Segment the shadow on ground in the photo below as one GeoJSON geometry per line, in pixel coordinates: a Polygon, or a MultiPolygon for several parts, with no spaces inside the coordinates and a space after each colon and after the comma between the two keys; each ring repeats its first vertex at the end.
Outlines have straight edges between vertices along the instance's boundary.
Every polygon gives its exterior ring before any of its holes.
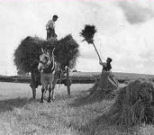
{"type": "MultiPolygon", "coordinates": [[[[69,96],[66,94],[56,94],[55,96],[55,100],[53,101],[51,99],[51,102],[57,102],[58,101],[67,100],[73,97],[74,96],[69,96]]],[[[44,94],[44,99],[43,97],[44,102],[47,102],[48,98],[48,92],[45,96],[44,94]]],[[[40,102],[41,100],[40,96],[39,98],[36,99],[37,102],[40,102]]]]}
{"type": "Polygon", "coordinates": [[[73,107],[78,107],[86,105],[95,103],[96,102],[101,102],[103,100],[113,100],[116,95],[116,93],[110,93],[100,90],[102,91],[95,91],[95,92],[90,94],[90,93],[89,89],[88,91],[85,91],[87,92],[81,95],[81,94],[73,101],[74,102],[69,105],[73,107]]]}
{"type": "Polygon", "coordinates": [[[14,99],[0,100],[0,113],[3,112],[7,111],[11,111],[14,109],[12,108],[18,107],[16,108],[21,108],[25,105],[31,103],[29,102],[33,101],[26,98],[16,98],[14,99]]]}

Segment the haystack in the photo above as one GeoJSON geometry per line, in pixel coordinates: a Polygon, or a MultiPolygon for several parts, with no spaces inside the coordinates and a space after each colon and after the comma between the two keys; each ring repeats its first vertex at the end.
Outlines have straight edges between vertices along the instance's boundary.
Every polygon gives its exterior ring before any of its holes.
{"type": "Polygon", "coordinates": [[[142,123],[143,122],[147,123],[151,123],[153,122],[154,114],[154,109],[152,105],[152,104],[154,100],[154,87],[152,82],[145,80],[141,80],[141,79],[139,80],[133,81],[128,84],[129,85],[125,87],[120,89],[116,100],[109,112],[109,118],[111,119],[112,123],[115,123],[119,125],[130,126],[131,126],[142,123]]]}
{"type": "Polygon", "coordinates": [[[90,97],[93,101],[96,97],[97,100],[101,100],[105,98],[110,99],[111,97],[111,99],[115,96],[115,92],[113,91],[117,90],[118,86],[118,82],[114,77],[111,72],[109,72],[103,71],[99,79],[90,90],[90,94],[89,99],[90,97]]]}
{"type": "Polygon", "coordinates": [[[71,35],[67,35],[67,36],[63,38],[58,41],[57,42],[56,46],[55,47],[55,51],[56,61],[60,63],[61,63],[62,67],[65,68],[63,67],[67,66],[72,69],[76,64],[76,60],[79,55],[79,51],[78,47],[79,47],[78,43],[75,41],[71,35]]]}
{"type": "Polygon", "coordinates": [[[63,68],[64,67],[67,66],[71,68],[72,68],[75,66],[76,60],[78,56],[79,52],[78,47],[79,46],[76,41],[75,41],[71,35],[69,35],[64,38],[58,41],[59,40],[52,40],[48,41],[41,39],[37,37],[26,37],[21,43],[15,51],[14,56],[15,57],[14,60],[16,67],[17,65],[17,70],[20,71],[27,73],[32,72],[32,70],[36,69],[39,61],[39,57],[41,54],[41,48],[43,48],[45,47],[51,50],[51,53],[53,49],[55,46],[55,60],[61,64],[63,68]]]}

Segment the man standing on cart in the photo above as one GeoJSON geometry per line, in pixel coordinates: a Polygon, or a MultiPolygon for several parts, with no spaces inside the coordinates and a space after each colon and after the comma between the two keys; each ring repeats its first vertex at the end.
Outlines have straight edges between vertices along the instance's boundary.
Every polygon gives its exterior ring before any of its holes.
{"type": "Polygon", "coordinates": [[[57,15],[53,15],[52,20],[49,20],[46,26],[47,34],[47,40],[49,40],[51,38],[56,39],[57,38],[57,34],[55,32],[55,22],[57,21],[58,17],[57,15]]]}

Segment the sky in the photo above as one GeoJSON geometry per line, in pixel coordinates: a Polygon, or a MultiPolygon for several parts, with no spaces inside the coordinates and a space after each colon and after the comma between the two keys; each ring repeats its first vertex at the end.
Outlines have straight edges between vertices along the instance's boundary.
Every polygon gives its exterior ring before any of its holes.
{"type": "Polygon", "coordinates": [[[96,53],[94,50],[93,46],[82,41],[82,38],[79,34],[86,24],[95,25],[97,30],[97,32],[94,38],[94,41],[103,61],[105,62],[106,58],[110,56],[113,60],[112,65],[112,71],[115,72],[140,73],[145,74],[154,74],[154,1],[150,0],[0,0],[0,75],[15,75],[17,71],[13,61],[14,57],[13,55],[15,50],[23,39],[28,36],[37,36],[41,38],[46,38],[46,31],[45,27],[48,20],[52,18],[52,15],[56,14],[60,17],[56,23],[56,32],[59,39],[71,33],[80,46],[79,48],[80,52],[80,56],[77,60],[76,69],[80,71],[95,72],[101,71],[102,67],[99,65],[99,61],[96,53]]]}

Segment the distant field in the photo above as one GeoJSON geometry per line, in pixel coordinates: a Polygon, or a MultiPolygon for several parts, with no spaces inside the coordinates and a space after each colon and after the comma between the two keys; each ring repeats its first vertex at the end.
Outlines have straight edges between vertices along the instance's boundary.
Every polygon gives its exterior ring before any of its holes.
{"type": "MultiPolygon", "coordinates": [[[[154,75],[140,74],[131,73],[127,73],[113,72],[113,73],[118,80],[132,80],[140,78],[153,79],[154,79],[154,75]]],[[[75,72],[77,73],[72,73],[71,76],[73,76],[75,78],[76,77],[83,78],[86,77],[84,78],[88,77],[86,78],[90,77],[88,78],[95,77],[97,78],[101,73],[99,72],[75,72]]]]}
{"type": "MultiPolygon", "coordinates": [[[[72,81],[72,83],[93,83],[98,79],[100,74],[102,73],[99,72],[72,72],[71,74],[70,72],[70,77],[72,81]]],[[[139,74],[131,73],[115,73],[117,72],[113,73],[119,82],[122,83],[129,82],[127,81],[134,80],[140,78],[142,78],[154,80],[154,75],[139,74]]],[[[0,76],[0,82],[19,82],[26,83],[30,82],[30,76],[0,76]]]]}
{"type": "Polygon", "coordinates": [[[107,119],[104,114],[106,113],[114,102],[114,100],[105,100],[105,99],[100,102],[93,101],[89,103],[90,102],[83,102],[83,97],[86,97],[88,93],[88,89],[92,87],[92,84],[73,84],[71,87],[72,90],[71,97],[67,97],[66,88],[64,85],[57,85],[55,90],[56,98],[55,102],[48,103],[44,102],[42,105],[40,102],[40,87],[38,88],[37,93],[37,99],[38,100],[34,101],[30,99],[31,95],[31,90],[28,84],[14,83],[2,83],[1,81],[0,86],[0,135],[154,135],[154,127],[151,125],[142,125],[141,127],[137,127],[128,129],[123,129],[125,128],[115,126],[114,123],[111,125],[109,125],[107,119]]]}

